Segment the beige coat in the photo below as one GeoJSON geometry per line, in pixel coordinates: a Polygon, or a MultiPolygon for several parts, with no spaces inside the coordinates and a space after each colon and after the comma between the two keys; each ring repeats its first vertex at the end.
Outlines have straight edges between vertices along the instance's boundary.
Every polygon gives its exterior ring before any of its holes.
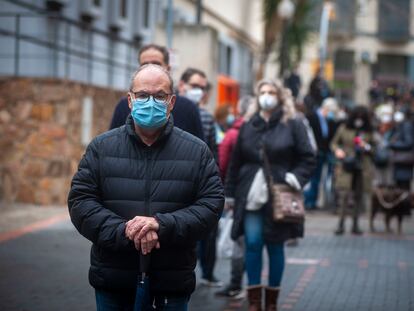
{"type": "MultiPolygon", "coordinates": [[[[341,148],[346,154],[346,156],[351,156],[355,154],[354,145],[355,130],[347,128],[345,124],[342,124],[338,129],[331,143],[331,147],[334,153],[337,148],[341,148]]],[[[343,170],[342,163],[338,161],[338,163],[335,168],[335,189],[340,190],[350,191],[352,188],[352,174],[347,172],[343,170]]],[[[362,157],[363,189],[360,189],[365,193],[370,192],[373,178],[373,171],[371,157],[367,154],[363,154],[362,157]]],[[[363,133],[363,140],[373,145],[372,134],[368,133],[363,133]]]]}

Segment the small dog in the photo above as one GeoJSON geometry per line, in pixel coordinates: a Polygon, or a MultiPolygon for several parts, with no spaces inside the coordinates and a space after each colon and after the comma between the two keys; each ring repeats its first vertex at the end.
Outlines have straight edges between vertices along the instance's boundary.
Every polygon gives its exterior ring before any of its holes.
{"type": "Polygon", "coordinates": [[[379,186],[374,189],[372,196],[370,219],[370,228],[371,232],[375,232],[374,223],[374,218],[378,212],[384,212],[384,221],[387,233],[392,233],[390,226],[391,219],[394,217],[397,217],[398,230],[398,234],[402,234],[402,223],[404,215],[410,215],[411,203],[413,199],[409,191],[408,191],[394,187],[379,186]]]}

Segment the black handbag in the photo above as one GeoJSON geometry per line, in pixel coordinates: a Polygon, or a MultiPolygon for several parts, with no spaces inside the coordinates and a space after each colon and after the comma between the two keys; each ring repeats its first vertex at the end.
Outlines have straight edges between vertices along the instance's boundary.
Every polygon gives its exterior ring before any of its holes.
{"type": "Polygon", "coordinates": [[[392,161],[395,164],[409,165],[413,165],[414,163],[414,150],[402,151],[398,150],[393,152],[392,161]]]}
{"type": "Polygon", "coordinates": [[[342,165],[345,172],[352,173],[363,170],[362,169],[362,167],[361,158],[356,156],[346,156],[342,161],[342,165]]]}
{"type": "Polygon", "coordinates": [[[376,167],[381,168],[383,168],[387,166],[390,160],[390,151],[386,148],[378,148],[375,152],[374,154],[373,161],[376,167]]]}

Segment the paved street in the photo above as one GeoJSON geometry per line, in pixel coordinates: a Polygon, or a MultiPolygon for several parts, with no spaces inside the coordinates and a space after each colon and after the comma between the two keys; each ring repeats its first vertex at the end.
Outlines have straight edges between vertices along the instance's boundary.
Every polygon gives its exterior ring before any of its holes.
{"type": "MultiPolygon", "coordinates": [[[[406,219],[404,223],[404,235],[366,234],[362,238],[347,234],[342,237],[336,237],[332,233],[336,224],[336,216],[320,213],[308,215],[307,222],[307,237],[299,242],[299,246],[287,248],[287,262],[279,305],[279,310],[414,310],[414,219],[406,219]]],[[[87,281],[89,254],[89,243],[76,232],[65,214],[65,208],[47,208],[19,206],[19,212],[11,208],[0,206],[0,310],[38,311],[59,310],[95,310],[94,294],[87,281]]],[[[246,310],[246,301],[214,297],[215,289],[198,286],[191,300],[190,310],[246,310]]],[[[223,281],[228,280],[229,270],[229,260],[221,259],[217,262],[216,275],[223,281]]],[[[377,217],[378,232],[383,230],[382,219],[377,217]]],[[[365,218],[361,224],[366,231],[367,226],[365,218]]]]}

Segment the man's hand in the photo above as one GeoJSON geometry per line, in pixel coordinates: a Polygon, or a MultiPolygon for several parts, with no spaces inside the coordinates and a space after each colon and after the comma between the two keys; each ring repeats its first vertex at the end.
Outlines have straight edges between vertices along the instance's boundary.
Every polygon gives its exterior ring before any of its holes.
{"type": "Polygon", "coordinates": [[[155,218],[153,217],[137,216],[127,222],[126,224],[125,233],[126,237],[130,239],[131,240],[135,240],[136,238],[140,240],[151,230],[157,232],[159,229],[159,225],[155,218]]]}
{"type": "Polygon", "coordinates": [[[151,251],[154,247],[158,249],[160,248],[160,244],[158,240],[158,236],[156,232],[152,230],[150,230],[142,239],[138,239],[138,234],[135,235],[134,242],[135,247],[138,251],[141,250],[142,254],[146,255],[146,254],[151,252],[151,251]]]}
{"type": "Polygon", "coordinates": [[[338,149],[335,150],[335,154],[336,158],[340,159],[340,160],[344,159],[346,155],[343,149],[338,148],[338,149]]]}
{"type": "Polygon", "coordinates": [[[234,198],[230,198],[226,197],[225,200],[224,209],[227,210],[233,210],[234,208],[235,202],[234,198]]]}

